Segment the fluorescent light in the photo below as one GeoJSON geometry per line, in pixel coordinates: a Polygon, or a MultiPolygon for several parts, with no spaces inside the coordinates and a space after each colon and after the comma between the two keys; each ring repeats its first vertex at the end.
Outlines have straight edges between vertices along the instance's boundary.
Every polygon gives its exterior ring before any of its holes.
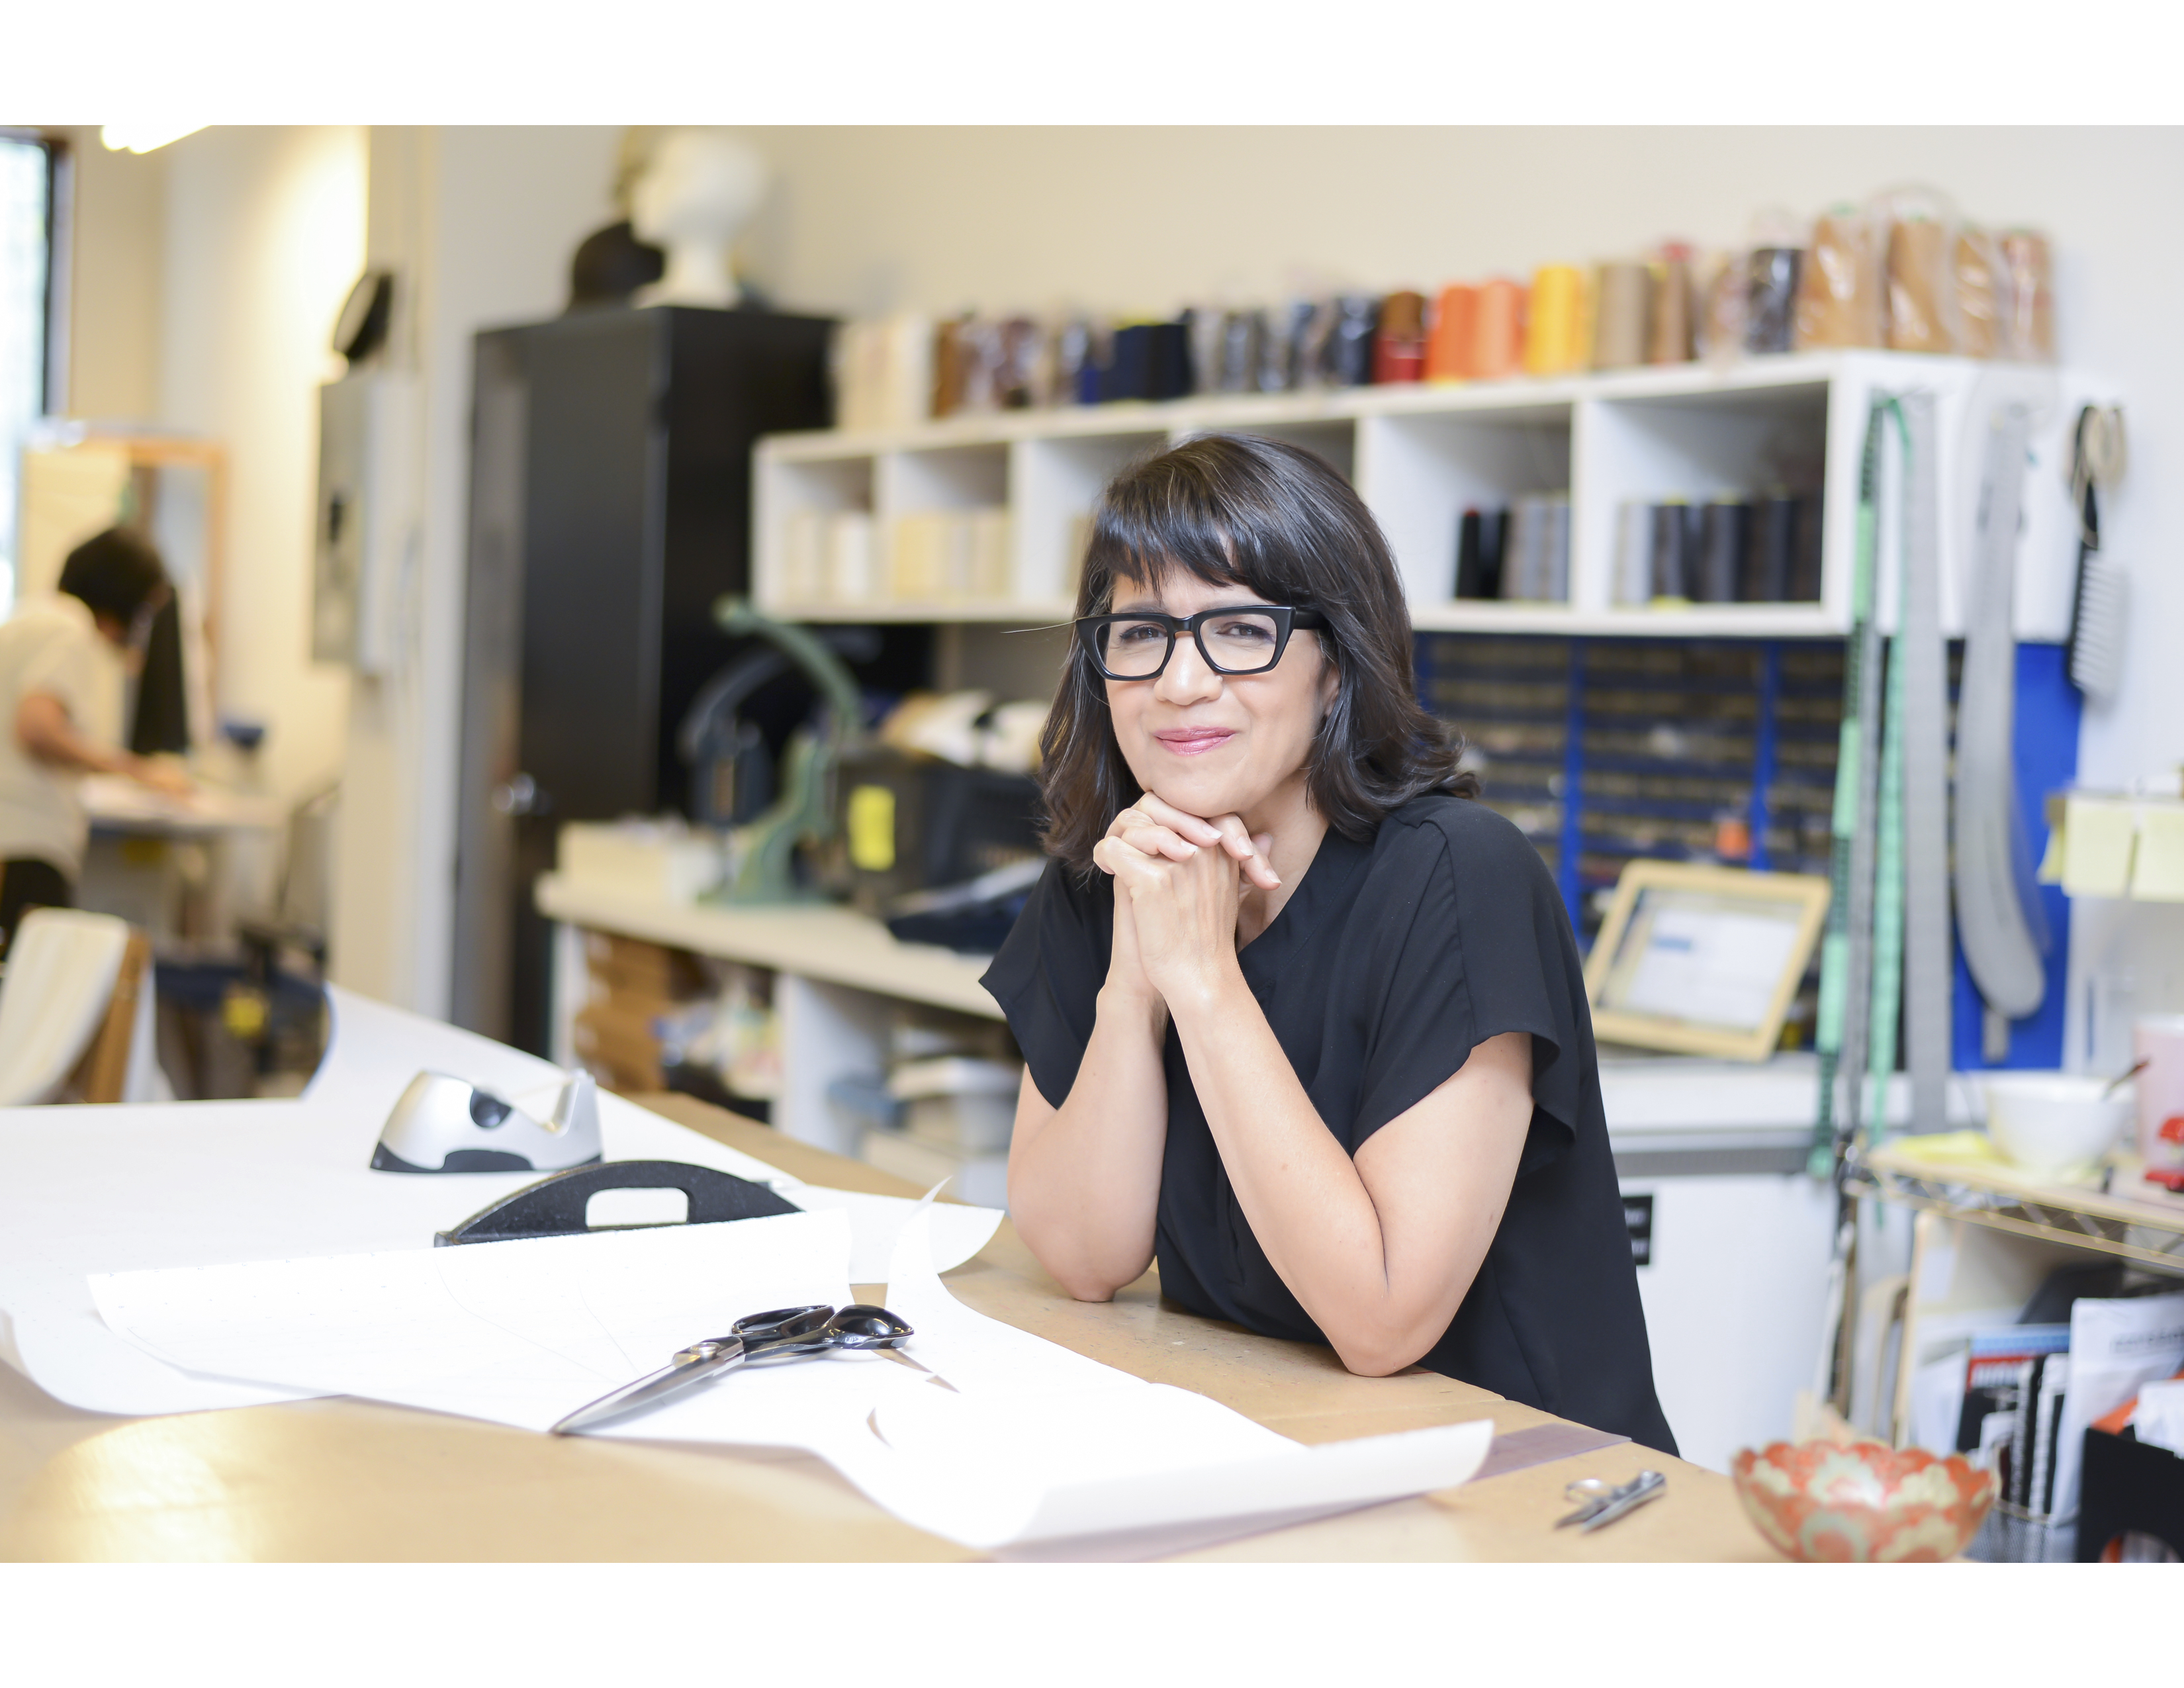
{"type": "Polygon", "coordinates": [[[136,123],[103,125],[101,131],[101,141],[106,150],[147,153],[198,131],[206,125],[200,124],[179,124],[153,120],[141,120],[136,123]]]}

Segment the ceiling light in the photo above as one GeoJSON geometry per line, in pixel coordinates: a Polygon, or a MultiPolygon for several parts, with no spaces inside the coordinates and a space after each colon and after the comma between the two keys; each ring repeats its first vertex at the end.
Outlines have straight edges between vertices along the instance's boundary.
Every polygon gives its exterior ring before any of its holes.
{"type": "Polygon", "coordinates": [[[102,126],[101,141],[107,150],[142,154],[149,153],[204,128],[203,124],[179,124],[153,120],[102,126]]]}

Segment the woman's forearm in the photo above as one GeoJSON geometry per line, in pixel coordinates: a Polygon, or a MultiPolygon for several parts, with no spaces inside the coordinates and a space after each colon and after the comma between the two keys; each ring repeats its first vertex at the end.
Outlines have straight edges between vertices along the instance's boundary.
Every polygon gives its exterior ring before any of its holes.
{"type": "Polygon", "coordinates": [[[1439,1223],[1422,1228],[1421,1246],[1407,1249],[1402,1232],[1381,1212],[1357,1164],[1321,1118],[1240,972],[1171,1003],[1195,1089],[1239,1203],[1270,1263],[1351,1371],[1381,1376],[1416,1362],[1444,1332],[1478,1267],[1476,1257],[1453,1283],[1439,1223]]]}
{"type": "Polygon", "coordinates": [[[1161,1054],[1167,1014],[1158,998],[1121,990],[1111,983],[1100,993],[1095,1023],[1069,1095],[1059,1111],[1045,1104],[1027,1075],[1011,1150],[1008,1183],[1011,1217],[1038,1260],[1072,1296],[1102,1301],[1143,1274],[1153,1258],[1156,1210],[1166,1137],[1167,1095],[1161,1054]]]}

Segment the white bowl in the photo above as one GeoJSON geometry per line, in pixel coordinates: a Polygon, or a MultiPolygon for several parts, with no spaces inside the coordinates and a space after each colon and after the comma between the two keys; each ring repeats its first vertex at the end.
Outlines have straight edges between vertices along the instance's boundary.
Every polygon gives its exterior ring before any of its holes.
{"type": "Polygon", "coordinates": [[[1988,1132],[2000,1151],[2020,1169],[2041,1176],[2073,1172],[2098,1161],[2116,1141],[2133,1117],[2136,1100],[2129,1084],[2103,1100],[2109,1078],[2045,1072],[1992,1074],[1984,1079],[1988,1132]]]}

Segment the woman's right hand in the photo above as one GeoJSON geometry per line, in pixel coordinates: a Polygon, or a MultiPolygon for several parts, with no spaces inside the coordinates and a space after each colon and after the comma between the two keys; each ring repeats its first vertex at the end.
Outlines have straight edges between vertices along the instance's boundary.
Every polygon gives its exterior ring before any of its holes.
{"type": "MultiPolygon", "coordinates": [[[[1219,847],[1238,860],[1246,877],[1263,889],[1276,889],[1281,883],[1262,850],[1255,845],[1241,819],[1233,815],[1213,821],[1190,815],[1148,793],[1117,815],[1094,853],[1094,862],[1112,876],[1115,872],[1112,852],[1121,848],[1179,862],[1189,861],[1202,849],[1219,847]]],[[[1159,994],[1143,971],[1133,899],[1117,891],[1114,902],[1114,933],[1107,983],[1140,1000],[1158,1001],[1159,994]]]]}

